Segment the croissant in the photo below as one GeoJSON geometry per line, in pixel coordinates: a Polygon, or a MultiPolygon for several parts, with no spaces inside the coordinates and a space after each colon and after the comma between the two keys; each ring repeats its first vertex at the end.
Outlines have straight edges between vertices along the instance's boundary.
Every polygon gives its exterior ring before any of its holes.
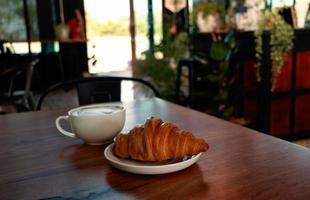
{"type": "Polygon", "coordinates": [[[191,156],[208,150],[209,146],[204,140],[195,138],[191,132],[180,130],[176,125],[172,123],[164,122],[158,118],[152,117],[147,119],[144,125],[135,127],[127,134],[119,134],[116,139],[113,149],[113,153],[117,156],[121,158],[130,158],[135,160],[144,161],[161,161],[171,159],[177,159],[181,158],[185,156],[191,156]]]}

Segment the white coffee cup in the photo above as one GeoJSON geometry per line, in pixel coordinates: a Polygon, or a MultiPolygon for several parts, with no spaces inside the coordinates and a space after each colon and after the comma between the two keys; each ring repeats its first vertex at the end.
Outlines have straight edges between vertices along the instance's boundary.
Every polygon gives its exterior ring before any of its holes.
{"type": "Polygon", "coordinates": [[[111,142],[116,135],[123,129],[125,121],[125,108],[121,106],[115,105],[93,104],[95,105],[84,106],[73,109],[68,111],[68,115],[64,116],[59,116],[55,121],[57,129],[64,135],[73,138],[79,138],[83,140],[88,144],[93,145],[98,145],[106,143],[111,142]],[[61,127],[60,122],[62,119],[70,122],[71,128],[73,132],[66,131],[61,127]]]}

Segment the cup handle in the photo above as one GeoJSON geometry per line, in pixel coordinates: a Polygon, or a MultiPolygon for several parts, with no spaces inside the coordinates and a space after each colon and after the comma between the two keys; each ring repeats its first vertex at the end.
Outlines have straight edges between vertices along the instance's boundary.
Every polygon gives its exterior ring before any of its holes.
{"type": "Polygon", "coordinates": [[[76,138],[76,135],[73,133],[69,132],[65,130],[61,127],[59,122],[61,121],[59,120],[64,120],[68,121],[69,117],[70,116],[59,116],[56,120],[55,122],[56,124],[57,129],[64,135],[72,138],[76,138]]]}

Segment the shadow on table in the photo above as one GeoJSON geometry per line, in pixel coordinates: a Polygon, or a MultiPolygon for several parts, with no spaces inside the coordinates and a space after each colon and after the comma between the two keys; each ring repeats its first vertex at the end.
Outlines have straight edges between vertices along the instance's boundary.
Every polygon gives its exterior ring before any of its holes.
{"type": "Polygon", "coordinates": [[[141,175],[126,173],[111,167],[110,171],[107,172],[107,182],[115,192],[120,192],[120,194],[115,194],[116,196],[120,195],[125,196],[136,198],[146,197],[149,199],[179,199],[202,198],[206,198],[208,193],[209,187],[207,183],[203,179],[203,175],[198,165],[194,163],[194,165],[188,168],[181,171],[168,174],[158,175],[141,175]]]}

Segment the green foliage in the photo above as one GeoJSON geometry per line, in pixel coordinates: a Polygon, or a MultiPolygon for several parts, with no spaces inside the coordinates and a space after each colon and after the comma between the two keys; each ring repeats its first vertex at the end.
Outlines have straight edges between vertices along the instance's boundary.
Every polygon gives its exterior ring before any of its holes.
{"type": "Polygon", "coordinates": [[[174,91],[175,77],[175,71],[170,67],[170,63],[168,61],[156,59],[151,57],[147,58],[148,59],[137,61],[137,62],[135,66],[139,71],[143,75],[151,78],[151,81],[156,87],[159,91],[162,97],[167,99],[171,95],[171,91],[174,91]]]}
{"type": "Polygon", "coordinates": [[[196,19],[198,13],[201,12],[203,13],[203,17],[205,17],[209,14],[212,14],[214,12],[219,12],[223,17],[225,12],[225,8],[224,4],[215,2],[210,2],[207,0],[206,0],[199,3],[194,4],[193,13],[193,18],[196,19]]]}
{"type": "Polygon", "coordinates": [[[255,50],[256,50],[257,66],[256,64],[257,70],[257,80],[260,82],[261,78],[259,73],[260,69],[263,51],[263,42],[262,35],[265,30],[270,30],[270,47],[271,45],[270,55],[272,62],[272,91],[274,88],[276,83],[277,77],[280,73],[283,65],[285,61],[285,57],[288,52],[292,50],[293,44],[294,33],[292,27],[283,20],[283,19],[277,12],[265,11],[262,15],[259,23],[258,28],[255,32],[255,41],[256,45],[255,50]]]}
{"type": "MultiPolygon", "coordinates": [[[[223,118],[228,119],[233,115],[234,108],[231,102],[231,90],[235,78],[232,74],[227,61],[227,55],[232,52],[230,51],[235,45],[235,32],[229,32],[224,40],[220,40],[212,44],[209,52],[205,54],[194,55],[195,59],[199,60],[205,64],[200,71],[201,78],[208,82],[208,85],[212,85],[213,89],[212,91],[198,91],[204,95],[207,95],[210,102],[207,111],[209,113],[223,118]]],[[[168,101],[175,90],[176,70],[174,65],[179,58],[188,54],[189,50],[190,38],[186,33],[181,33],[175,38],[169,38],[169,40],[156,46],[155,53],[161,52],[165,57],[162,59],[158,59],[149,51],[144,52],[144,59],[136,62],[134,68],[138,69],[140,73],[144,76],[150,77],[151,81],[159,90],[163,98],[168,99],[168,101]]]]}
{"type": "MultiPolygon", "coordinates": [[[[123,17],[113,21],[110,21],[103,23],[99,21],[92,19],[88,19],[86,24],[87,26],[88,33],[88,37],[97,37],[105,35],[118,35],[125,36],[129,35],[129,23],[128,19],[123,17]]],[[[146,16],[136,16],[135,21],[136,35],[146,35],[147,33],[147,20],[146,16]]],[[[160,33],[161,27],[160,19],[160,15],[155,15],[154,18],[155,23],[154,24],[155,33],[160,33]]]]}
{"type": "Polygon", "coordinates": [[[172,37],[168,38],[166,42],[164,44],[163,42],[160,44],[156,46],[156,50],[163,53],[166,59],[173,59],[175,62],[179,58],[186,55],[188,53],[189,49],[189,37],[187,33],[183,32],[184,33],[179,33],[176,37],[172,37]]]}
{"type": "Polygon", "coordinates": [[[223,3],[213,2],[207,1],[209,0],[204,0],[204,1],[197,3],[194,4],[193,13],[192,12],[193,17],[194,18],[192,18],[194,22],[193,21],[194,25],[196,22],[197,16],[200,11],[203,15],[203,17],[206,17],[207,15],[216,13],[220,14],[220,18],[224,20],[225,16],[225,7],[223,3]]]}
{"type": "Polygon", "coordinates": [[[106,35],[128,35],[129,33],[128,24],[128,20],[127,20],[124,18],[120,18],[117,20],[113,21],[109,21],[104,23],[94,20],[88,20],[87,27],[89,37],[92,37],[106,35]]]}
{"type": "Polygon", "coordinates": [[[31,37],[34,39],[39,39],[39,32],[38,23],[37,8],[37,4],[36,6],[37,1],[35,0],[29,0],[27,1],[28,7],[29,21],[30,25],[31,37]]]}
{"type": "Polygon", "coordinates": [[[210,58],[214,60],[219,61],[224,60],[227,54],[229,48],[228,45],[220,41],[221,42],[216,42],[212,43],[211,47],[210,48],[210,58]]]}
{"type": "Polygon", "coordinates": [[[0,0],[0,11],[1,15],[0,26],[0,35],[1,39],[15,40],[19,40],[26,39],[26,32],[24,24],[23,11],[23,2],[19,0],[14,0],[10,1],[4,0],[0,0]]]}
{"type": "MultiPolygon", "coordinates": [[[[0,39],[10,40],[14,41],[15,40],[26,40],[26,30],[23,9],[23,1],[19,0],[0,0],[0,12],[1,16],[0,21],[0,39]]],[[[38,38],[37,16],[36,5],[36,1],[34,0],[28,0],[28,11],[30,20],[29,20],[31,31],[30,29],[32,38],[38,38]]]]}
{"type": "Polygon", "coordinates": [[[176,63],[179,58],[188,54],[189,49],[188,36],[186,33],[181,33],[174,38],[171,38],[167,41],[156,46],[154,54],[150,53],[152,52],[149,50],[143,53],[144,59],[139,61],[135,64],[135,68],[138,69],[141,74],[150,78],[152,83],[157,87],[163,98],[167,99],[171,99],[175,90],[176,71],[176,63]],[[153,55],[158,53],[164,54],[164,58],[160,59],[157,58],[153,55]]]}
{"type": "Polygon", "coordinates": [[[205,54],[194,55],[197,60],[197,58],[205,64],[199,70],[201,78],[205,83],[206,85],[210,85],[212,89],[207,90],[208,102],[205,103],[209,106],[206,111],[210,114],[226,119],[229,119],[233,114],[234,108],[232,100],[231,102],[232,94],[232,87],[235,81],[234,70],[230,68],[228,61],[229,61],[228,56],[233,56],[237,51],[235,40],[235,33],[236,32],[232,31],[227,34],[226,38],[216,41],[211,44],[210,51],[205,54]]]}

